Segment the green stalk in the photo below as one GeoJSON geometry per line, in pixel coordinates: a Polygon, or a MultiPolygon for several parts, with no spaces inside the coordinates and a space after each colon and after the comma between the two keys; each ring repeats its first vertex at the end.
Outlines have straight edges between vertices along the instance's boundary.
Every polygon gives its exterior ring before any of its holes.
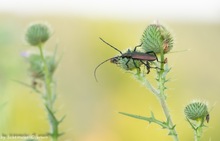
{"type": "Polygon", "coordinates": [[[201,139],[202,131],[202,127],[199,127],[195,130],[194,131],[195,141],[200,141],[201,139]]]}
{"type": "MultiPolygon", "coordinates": [[[[141,73],[134,74],[134,77],[139,81],[148,89],[157,97],[161,105],[168,123],[169,123],[169,127],[168,130],[170,131],[169,135],[172,135],[174,141],[179,141],[179,139],[176,132],[175,127],[172,120],[171,115],[170,115],[168,106],[166,102],[166,97],[164,92],[165,88],[164,84],[166,80],[165,77],[166,74],[164,74],[164,63],[161,63],[161,71],[157,74],[159,75],[158,77],[159,89],[154,88],[149,81],[145,78],[145,74],[141,73]]],[[[164,61],[164,57],[161,57],[162,62],[164,61]]]]}
{"type": "Polygon", "coordinates": [[[49,70],[48,65],[45,58],[42,47],[43,47],[41,43],[39,46],[38,46],[43,63],[44,67],[44,71],[43,69],[45,76],[45,87],[46,91],[45,96],[44,98],[46,103],[45,102],[45,106],[47,110],[48,116],[50,127],[51,133],[50,133],[51,135],[52,141],[57,141],[59,136],[58,126],[59,122],[57,120],[54,114],[54,111],[53,107],[54,101],[53,96],[54,94],[52,92],[52,77],[49,70]]]}
{"type": "Polygon", "coordinates": [[[168,125],[169,128],[166,128],[170,131],[169,134],[170,135],[172,136],[174,141],[179,141],[179,139],[176,131],[175,126],[173,123],[169,110],[166,100],[165,89],[166,89],[164,84],[166,83],[166,76],[169,70],[165,70],[165,68],[164,61],[165,61],[164,57],[164,53],[162,52],[161,51],[160,59],[161,63],[160,64],[160,68],[161,68],[159,72],[157,73],[158,89],[157,89],[151,85],[151,84],[146,78],[144,73],[137,72],[139,73],[134,74],[134,77],[139,81],[148,89],[157,97],[159,101],[165,115],[168,125]]]}
{"type": "Polygon", "coordinates": [[[158,78],[159,90],[159,94],[157,96],[159,100],[162,107],[164,113],[169,124],[170,130],[170,136],[171,134],[174,140],[175,141],[179,141],[178,136],[173,123],[169,110],[166,100],[166,96],[164,92],[165,88],[166,89],[164,85],[166,81],[166,72],[163,70],[165,70],[164,66],[164,62],[165,62],[163,49],[161,49],[160,58],[161,63],[160,64],[160,68],[161,68],[158,74],[158,78]]]}
{"type": "Polygon", "coordinates": [[[203,134],[204,120],[203,118],[200,122],[200,120],[196,122],[198,123],[196,124],[200,124],[196,127],[194,127],[192,123],[191,127],[192,125],[194,130],[194,135],[195,141],[200,141],[201,139],[202,134],[203,134]]]}
{"type": "Polygon", "coordinates": [[[51,76],[49,70],[48,65],[45,58],[42,47],[42,44],[41,44],[38,46],[40,53],[44,66],[44,71],[43,69],[45,76],[44,75],[45,79],[45,85],[46,83],[45,87],[46,91],[46,95],[45,99],[46,98],[47,105],[51,110],[53,106],[52,107],[53,102],[52,101],[52,95],[51,80],[51,76]]]}

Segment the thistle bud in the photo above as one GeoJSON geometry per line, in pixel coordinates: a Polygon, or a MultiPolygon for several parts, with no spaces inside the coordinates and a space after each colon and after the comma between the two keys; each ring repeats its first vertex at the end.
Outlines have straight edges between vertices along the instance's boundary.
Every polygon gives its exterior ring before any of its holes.
{"type": "Polygon", "coordinates": [[[203,102],[197,101],[198,102],[193,102],[189,104],[185,107],[184,112],[186,117],[191,120],[195,120],[197,121],[202,119],[203,120],[208,117],[206,116],[209,115],[208,110],[207,104],[203,102]]]}
{"type": "Polygon", "coordinates": [[[28,43],[33,46],[38,46],[44,43],[49,39],[51,35],[51,31],[48,24],[42,23],[33,23],[35,24],[31,24],[28,28],[26,32],[25,38],[28,43]]]}
{"type": "Polygon", "coordinates": [[[142,36],[141,42],[143,43],[142,49],[147,52],[152,51],[156,53],[161,53],[161,48],[163,51],[163,53],[166,53],[170,51],[173,47],[173,40],[170,33],[164,26],[157,24],[152,24],[147,27],[142,36]]]}

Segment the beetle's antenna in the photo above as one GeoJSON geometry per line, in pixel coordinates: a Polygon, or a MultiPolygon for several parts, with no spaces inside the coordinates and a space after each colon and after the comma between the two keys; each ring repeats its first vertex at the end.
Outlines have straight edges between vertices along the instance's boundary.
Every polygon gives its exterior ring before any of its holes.
{"type": "Polygon", "coordinates": [[[110,44],[104,40],[100,37],[100,38],[103,42],[111,47],[119,52],[121,53],[119,54],[123,54],[120,50],[110,44]]]}
{"type": "Polygon", "coordinates": [[[94,76],[96,80],[97,83],[98,81],[96,74],[97,69],[103,64],[108,61],[112,59],[113,58],[110,58],[102,62],[95,68],[94,72],[94,76]]]}
{"type": "Polygon", "coordinates": [[[184,49],[186,50],[181,50],[169,52],[170,53],[177,53],[182,52],[191,51],[191,49],[184,49]]]}

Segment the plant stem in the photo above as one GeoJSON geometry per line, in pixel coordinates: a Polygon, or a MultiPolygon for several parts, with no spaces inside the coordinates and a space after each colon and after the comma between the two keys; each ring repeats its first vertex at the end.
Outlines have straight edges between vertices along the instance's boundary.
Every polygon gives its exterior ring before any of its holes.
{"type": "Polygon", "coordinates": [[[138,73],[133,76],[138,80],[147,88],[157,97],[159,101],[165,115],[166,119],[169,124],[169,128],[170,132],[169,135],[172,135],[174,141],[179,141],[179,139],[176,131],[175,126],[173,123],[169,110],[168,106],[166,102],[166,97],[165,92],[164,92],[166,88],[164,84],[166,83],[166,76],[169,71],[169,69],[165,68],[164,62],[165,62],[163,50],[161,52],[160,59],[161,63],[160,64],[160,71],[157,72],[158,89],[154,88],[151,84],[146,78],[144,73],[138,73]]]}
{"type": "Polygon", "coordinates": [[[164,54],[163,49],[161,49],[160,58],[161,63],[160,64],[160,71],[156,74],[158,74],[158,77],[159,93],[157,96],[159,100],[162,107],[164,113],[168,122],[170,127],[171,127],[170,130],[170,135],[172,135],[174,140],[175,141],[179,141],[178,136],[173,123],[169,110],[168,106],[166,102],[166,96],[164,92],[164,91],[166,88],[164,84],[166,83],[166,74],[167,74],[169,70],[165,70],[164,64],[165,64],[164,54]]]}
{"type": "Polygon", "coordinates": [[[44,67],[44,71],[45,83],[45,88],[46,90],[44,98],[46,103],[45,102],[45,106],[47,110],[49,123],[50,125],[51,131],[50,136],[51,134],[52,141],[57,141],[58,139],[59,134],[58,129],[58,125],[59,123],[56,118],[54,114],[53,103],[54,105],[54,95],[52,89],[52,77],[49,70],[47,62],[44,55],[42,47],[43,47],[41,43],[39,46],[38,46],[43,63],[44,67]]]}
{"type": "Polygon", "coordinates": [[[203,118],[200,122],[200,120],[196,122],[198,123],[195,125],[193,125],[189,120],[187,121],[191,123],[190,124],[192,127],[194,131],[194,135],[195,141],[200,141],[201,139],[202,134],[203,134],[204,120],[203,118]]]}
{"type": "Polygon", "coordinates": [[[201,139],[202,131],[202,127],[199,127],[195,130],[194,131],[195,141],[200,141],[201,139]]]}
{"type": "MultiPolygon", "coordinates": [[[[163,98],[159,98],[161,106],[162,106],[164,113],[166,117],[167,121],[169,121],[169,127],[174,127],[174,125],[172,121],[171,116],[169,112],[169,108],[168,107],[165,99],[163,98]]],[[[176,128],[170,128],[170,135],[172,135],[174,140],[175,141],[179,141],[177,133],[175,129],[176,128]]]]}
{"type": "MultiPolygon", "coordinates": [[[[162,68],[160,72],[159,73],[160,75],[158,77],[159,89],[154,88],[151,84],[146,78],[144,73],[140,73],[134,74],[134,77],[139,81],[155,95],[158,99],[161,105],[167,120],[169,124],[170,135],[172,135],[174,140],[175,141],[179,141],[176,130],[175,130],[173,122],[170,114],[169,111],[168,104],[167,106],[165,94],[164,92],[165,88],[164,84],[166,80],[165,78],[166,74],[165,75],[163,68],[164,70],[164,65],[161,65],[162,68]]],[[[162,59],[164,62],[163,58],[162,59]]],[[[163,64],[162,62],[161,64],[163,64]]]]}
{"type": "Polygon", "coordinates": [[[45,84],[46,93],[45,96],[47,104],[47,105],[51,110],[53,106],[52,107],[53,102],[52,99],[52,95],[51,80],[51,76],[49,70],[48,65],[45,58],[42,47],[42,44],[40,44],[39,47],[40,54],[43,62],[44,68],[43,72],[44,71],[45,82],[46,86],[45,84]]]}

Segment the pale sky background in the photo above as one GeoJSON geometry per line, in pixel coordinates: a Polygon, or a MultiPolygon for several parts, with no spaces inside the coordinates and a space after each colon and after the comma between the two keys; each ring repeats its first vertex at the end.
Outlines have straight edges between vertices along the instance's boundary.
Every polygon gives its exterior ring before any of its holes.
{"type": "Polygon", "coordinates": [[[45,13],[52,14],[50,13],[61,14],[73,14],[78,15],[87,16],[91,18],[104,17],[108,18],[131,19],[142,19],[146,18],[161,19],[167,19],[183,21],[189,21],[216,22],[220,23],[220,0],[107,0],[47,0],[0,0],[0,13],[4,13],[29,14],[36,14],[45,13]]]}

